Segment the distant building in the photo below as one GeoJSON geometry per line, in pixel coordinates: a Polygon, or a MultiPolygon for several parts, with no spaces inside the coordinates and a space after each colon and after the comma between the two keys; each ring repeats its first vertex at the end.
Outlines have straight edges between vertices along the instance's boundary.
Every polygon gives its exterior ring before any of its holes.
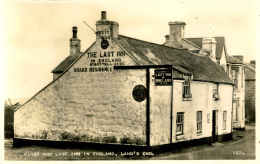
{"type": "Polygon", "coordinates": [[[69,141],[87,143],[98,143],[120,145],[131,145],[148,147],[195,142],[196,143],[208,143],[225,141],[232,139],[232,115],[233,93],[233,83],[222,67],[216,63],[212,55],[195,54],[184,48],[175,48],[144,41],[124,36],[119,34],[119,23],[106,19],[106,12],[102,12],[101,20],[96,22],[96,41],[81,54],[79,42],[76,36],[77,28],[73,27],[73,39],[76,46],[71,46],[71,54],[53,70],[54,80],[36,94],[28,101],[15,111],[14,134],[14,145],[18,146],[25,142],[56,141],[60,142],[69,141]]]}
{"type": "Polygon", "coordinates": [[[249,62],[251,63],[243,63],[246,65],[245,72],[245,117],[248,122],[255,122],[255,99],[256,101],[255,96],[256,87],[255,80],[256,82],[256,77],[255,72],[256,74],[255,65],[255,60],[253,60],[249,62]]]}
{"type": "Polygon", "coordinates": [[[193,53],[198,53],[203,55],[208,56],[215,62],[219,64],[226,72],[232,80],[234,85],[233,106],[233,128],[243,130],[245,129],[245,75],[244,70],[246,66],[244,63],[235,58],[236,57],[241,59],[244,56],[235,56],[233,57],[228,55],[224,37],[191,38],[185,38],[184,34],[185,32],[185,27],[186,23],[178,21],[176,22],[169,22],[170,30],[170,34],[165,36],[166,42],[162,45],[164,45],[176,48],[185,48],[189,49],[193,53]]]}
{"type": "Polygon", "coordinates": [[[233,122],[234,126],[233,127],[234,129],[243,130],[245,129],[245,66],[246,68],[245,64],[241,61],[243,61],[243,56],[228,56],[227,60],[228,64],[227,72],[235,85],[234,86],[233,108],[233,122]]]}

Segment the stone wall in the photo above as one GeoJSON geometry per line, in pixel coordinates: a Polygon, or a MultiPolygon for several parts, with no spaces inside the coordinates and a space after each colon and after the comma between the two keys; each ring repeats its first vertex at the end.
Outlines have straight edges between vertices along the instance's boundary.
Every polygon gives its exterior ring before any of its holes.
{"type": "Polygon", "coordinates": [[[246,119],[250,121],[250,122],[255,121],[255,80],[248,80],[250,81],[246,81],[245,96],[245,115],[246,119]]]}
{"type": "Polygon", "coordinates": [[[145,86],[146,72],[143,70],[117,70],[110,74],[87,74],[82,73],[76,74],[69,72],[65,74],[33,98],[30,101],[15,112],[15,138],[22,138],[52,140],[64,140],[79,141],[94,142],[117,143],[144,145],[146,141],[146,99],[142,102],[136,102],[132,97],[132,90],[135,85],[141,84],[145,86]]]}
{"type": "Polygon", "coordinates": [[[112,69],[114,65],[134,65],[135,63],[120,47],[110,40],[111,46],[104,51],[101,47],[99,42],[94,45],[64,74],[55,80],[29,100],[29,102],[24,105],[15,112],[15,119],[14,126],[16,138],[26,138],[30,139],[78,141],[88,142],[146,145],[146,100],[139,102],[135,101],[132,96],[132,90],[137,85],[142,85],[146,86],[146,72],[144,69],[116,70],[112,69]],[[98,68],[105,69],[111,67],[110,71],[92,71],[98,68]]]}

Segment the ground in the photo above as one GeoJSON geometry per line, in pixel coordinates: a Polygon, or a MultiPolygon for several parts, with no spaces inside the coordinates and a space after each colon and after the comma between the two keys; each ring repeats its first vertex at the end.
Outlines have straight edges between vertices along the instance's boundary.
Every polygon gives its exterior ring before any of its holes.
{"type": "Polygon", "coordinates": [[[155,155],[151,152],[111,152],[101,151],[86,149],[62,149],[43,147],[33,146],[18,148],[12,148],[12,140],[5,139],[5,160],[13,161],[22,160],[93,160],[91,159],[97,160],[101,159],[112,160],[125,160],[129,159],[148,160],[148,159],[155,160],[185,160],[210,159],[208,160],[222,159],[226,160],[231,159],[255,159],[255,128],[254,124],[246,125],[246,131],[234,131],[233,136],[233,140],[231,141],[220,143],[215,143],[211,145],[204,145],[181,149],[174,152],[166,152],[161,154],[155,155]],[[139,155],[136,154],[139,153],[139,155]]]}

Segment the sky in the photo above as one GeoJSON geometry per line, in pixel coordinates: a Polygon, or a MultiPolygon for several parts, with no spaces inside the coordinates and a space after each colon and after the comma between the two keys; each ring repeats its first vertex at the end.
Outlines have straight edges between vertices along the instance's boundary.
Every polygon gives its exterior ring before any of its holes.
{"type": "Polygon", "coordinates": [[[165,39],[165,35],[169,34],[169,27],[168,23],[171,21],[182,21],[186,22],[185,33],[185,38],[198,37],[209,37],[224,36],[226,40],[227,51],[229,55],[244,55],[244,61],[248,62],[255,59],[256,49],[256,20],[259,20],[259,9],[255,1],[251,0],[240,0],[236,1],[226,0],[211,1],[205,0],[198,0],[195,2],[191,0],[166,0],[162,1],[148,0],[134,0],[130,1],[122,0],[113,0],[108,2],[104,0],[89,1],[74,1],[66,0],[62,1],[54,0],[39,0],[23,1],[25,3],[10,1],[2,1],[1,6],[1,46],[1,73],[4,93],[4,98],[30,98],[49,83],[53,80],[51,71],[64,59],[69,55],[69,40],[72,36],[72,26],[78,26],[78,37],[81,41],[81,51],[86,50],[95,40],[95,35],[93,31],[82,22],[86,22],[95,30],[95,24],[101,17],[101,11],[107,11],[107,20],[119,22],[119,33],[123,35],[143,40],[160,44],[164,43],[165,39]]]}

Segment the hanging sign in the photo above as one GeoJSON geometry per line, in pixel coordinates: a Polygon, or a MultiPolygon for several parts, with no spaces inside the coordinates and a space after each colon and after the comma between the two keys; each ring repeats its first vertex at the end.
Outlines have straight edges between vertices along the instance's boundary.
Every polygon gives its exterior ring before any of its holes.
{"type": "Polygon", "coordinates": [[[172,85],[172,70],[170,69],[165,69],[161,70],[155,70],[155,85],[158,86],[165,86],[172,85]]]}

